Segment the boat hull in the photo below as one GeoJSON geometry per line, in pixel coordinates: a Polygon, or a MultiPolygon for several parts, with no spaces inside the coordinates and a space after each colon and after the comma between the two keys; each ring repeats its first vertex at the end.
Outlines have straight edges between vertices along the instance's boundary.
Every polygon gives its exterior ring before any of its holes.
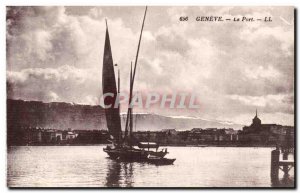
{"type": "Polygon", "coordinates": [[[147,162],[152,164],[159,165],[172,165],[176,159],[159,158],[158,158],[148,158],[147,162]]]}
{"type": "Polygon", "coordinates": [[[148,154],[154,156],[158,157],[162,157],[162,158],[169,152],[159,151],[158,152],[152,151],[147,151],[148,154]]]}
{"type": "Polygon", "coordinates": [[[103,151],[107,153],[110,158],[114,160],[125,161],[132,162],[137,161],[141,162],[142,161],[147,161],[149,155],[158,157],[163,158],[168,152],[161,151],[157,152],[153,151],[148,151],[139,149],[131,148],[133,149],[120,148],[116,149],[104,148],[103,151]]]}
{"type": "Polygon", "coordinates": [[[140,150],[132,149],[115,149],[111,150],[107,149],[104,149],[104,153],[105,151],[109,156],[111,159],[121,161],[126,161],[130,162],[137,161],[146,161],[147,159],[148,153],[144,151],[140,150]]]}

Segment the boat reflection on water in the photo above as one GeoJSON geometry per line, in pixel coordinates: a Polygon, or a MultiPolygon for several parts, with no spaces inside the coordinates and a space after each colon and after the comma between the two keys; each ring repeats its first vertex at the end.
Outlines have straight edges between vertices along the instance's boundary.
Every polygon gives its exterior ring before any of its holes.
{"type": "Polygon", "coordinates": [[[133,163],[125,162],[118,162],[109,158],[107,158],[107,167],[108,165],[106,180],[106,187],[132,187],[134,182],[133,173],[133,163]]]}

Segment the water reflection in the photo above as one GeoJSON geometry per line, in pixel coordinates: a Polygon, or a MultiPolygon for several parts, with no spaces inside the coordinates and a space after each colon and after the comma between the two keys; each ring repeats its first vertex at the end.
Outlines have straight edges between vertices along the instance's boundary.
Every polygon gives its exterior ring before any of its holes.
{"type": "Polygon", "coordinates": [[[277,181],[273,181],[271,182],[272,187],[295,187],[295,181],[293,176],[285,176],[283,177],[277,181]]]}
{"type": "Polygon", "coordinates": [[[119,162],[107,158],[107,167],[108,165],[106,180],[106,187],[132,187],[134,182],[133,175],[133,163],[119,162]]]}
{"type": "MultiPolygon", "coordinates": [[[[166,166],[157,166],[145,163],[121,163],[108,159],[106,154],[102,153],[103,146],[26,146],[21,147],[13,147],[8,149],[7,166],[7,182],[9,187],[167,187],[259,187],[271,187],[270,171],[271,163],[270,161],[272,148],[234,148],[208,147],[204,148],[194,147],[169,147],[172,153],[171,157],[177,158],[176,162],[172,165],[166,166]],[[241,161],[241,157],[254,158],[256,159],[244,159],[241,161]]],[[[290,178],[294,180],[294,167],[290,171],[290,178]]],[[[290,183],[286,182],[281,185],[287,187],[290,183]]],[[[284,176],[280,171],[280,180],[284,176]]]]}

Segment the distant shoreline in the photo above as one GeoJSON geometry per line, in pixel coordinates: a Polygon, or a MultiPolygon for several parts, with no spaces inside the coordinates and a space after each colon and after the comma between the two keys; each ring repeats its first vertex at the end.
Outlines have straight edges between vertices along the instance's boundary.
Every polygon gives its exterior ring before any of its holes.
{"type": "MultiPolygon", "coordinates": [[[[258,147],[263,148],[276,147],[273,145],[207,145],[203,144],[199,145],[187,145],[169,144],[163,144],[159,146],[162,147],[197,147],[201,148],[210,147],[258,147]]],[[[13,147],[22,146],[26,147],[27,146],[105,146],[110,144],[52,144],[54,145],[48,144],[40,144],[34,145],[36,144],[32,144],[28,145],[10,145],[6,147],[13,147]]]]}

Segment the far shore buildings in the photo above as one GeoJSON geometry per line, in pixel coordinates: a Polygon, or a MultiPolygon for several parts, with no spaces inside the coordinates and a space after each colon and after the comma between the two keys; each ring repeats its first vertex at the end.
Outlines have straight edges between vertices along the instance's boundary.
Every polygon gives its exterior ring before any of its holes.
{"type": "Polygon", "coordinates": [[[273,146],[285,144],[288,134],[290,142],[294,145],[294,126],[284,126],[276,124],[262,124],[261,120],[257,117],[257,110],[250,126],[244,126],[242,130],[235,130],[231,128],[194,128],[190,130],[181,130],[179,131],[175,129],[164,129],[160,131],[140,131],[134,132],[134,136],[139,140],[144,141],[154,141],[166,145],[170,144],[177,145],[199,145],[203,144],[214,145],[227,145],[250,146],[273,146]]]}
{"type": "Polygon", "coordinates": [[[256,114],[252,121],[252,125],[243,127],[242,133],[240,131],[241,140],[247,143],[258,143],[258,142],[266,144],[277,144],[279,145],[285,142],[287,135],[289,135],[289,139],[291,140],[291,142],[289,142],[294,144],[294,127],[292,126],[284,126],[276,124],[262,124],[261,120],[259,119],[257,114],[257,110],[256,109],[256,114]]]}
{"type": "Polygon", "coordinates": [[[21,127],[11,129],[8,133],[7,139],[7,143],[10,147],[10,145],[53,145],[76,144],[101,144],[108,143],[109,135],[107,130],[85,130],[87,129],[79,130],[72,130],[71,128],[65,129],[44,128],[42,127],[23,126],[21,127]]]}
{"type": "Polygon", "coordinates": [[[249,126],[247,126],[243,127],[243,132],[246,133],[255,133],[268,132],[272,134],[274,134],[285,135],[288,130],[291,130],[293,133],[293,128],[295,127],[289,126],[284,126],[276,124],[262,124],[260,119],[259,119],[257,115],[257,111],[256,110],[256,114],[252,121],[252,124],[249,126]]]}
{"type": "MultiPolygon", "coordinates": [[[[162,145],[210,145],[257,146],[274,146],[283,144],[286,140],[288,134],[290,143],[294,144],[294,127],[290,126],[284,126],[276,124],[262,124],[262,121],[258,118],[257,111],[250,126],[244,126],[242,130],[235,130],[231,128],[195,128],[183,130],[176,130],[175,128],[167,129],[163,129],[159,131],[142,131],[132,132],[136,142],[137,141],[147,141],[156,142],[162,145]]],[[[36,145],[59,144],[102,144],[109,143],[109,134],[107,130],[90,130],[86,129],[80,130],[64,129],[59,129],[36,127],[23,127],[25,126],[13,129],[8,132],[8,145],[36,145]]]]}
{"type": "Polygon", "coordinates": [[[70,142],[78,136],[78,134],[73,132],[70,128],[67,130],[46,129],[39,127],[30,127],[26,129],[25,130],[25,141],[29,144],[37,144],[42,143],[46,144],[53,143],[68,143],[70,142]]]}

